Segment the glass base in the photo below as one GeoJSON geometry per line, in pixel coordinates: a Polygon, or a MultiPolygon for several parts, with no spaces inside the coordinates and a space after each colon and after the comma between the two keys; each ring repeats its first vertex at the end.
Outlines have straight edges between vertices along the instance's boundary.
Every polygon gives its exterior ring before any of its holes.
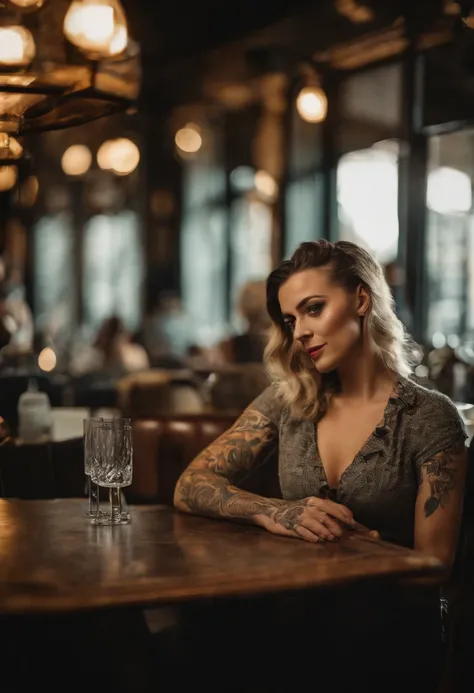
{"type": "Polygon", "coordinates": [[[131,519],[130,517],[130,513],[122,513],[117,516],[113,516],[109,513],[100,512],[100,514],[94,516],[91,520],[92,525],[121,525],[130,523],[131,519]]]}

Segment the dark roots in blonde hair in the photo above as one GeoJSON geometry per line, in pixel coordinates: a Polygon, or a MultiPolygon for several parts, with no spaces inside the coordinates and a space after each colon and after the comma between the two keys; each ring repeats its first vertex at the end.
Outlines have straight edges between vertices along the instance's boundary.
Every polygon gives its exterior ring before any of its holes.
{"type": "Polygon", "coordinates": [[[412,371],[408,354],[412,342],[395,313],[393,298],[380,264],[365,250],[353,243],[342,241],[334,243],[324,240],[314,242],[304,242],[298,247],[289,260],[281,263],[267,278],[267,309],[272,321],[269,340],[265,352],[265,360],[268,371],[280,395],[296,417],[317,420],[325,413],[329,396],[337,387],[337,377],[334,373],[319,375],[307,354],[294,339],[284,322],[278,297],[279,289],[291,275],[307,269],[325,267],[331,271],[332,280],[352,293],[359,286],[364,287],[370,296],[370,306],[367,313],[367,326],[374,343],[375,351],[386,368],[395,374],[406,377],[412,371]]]}

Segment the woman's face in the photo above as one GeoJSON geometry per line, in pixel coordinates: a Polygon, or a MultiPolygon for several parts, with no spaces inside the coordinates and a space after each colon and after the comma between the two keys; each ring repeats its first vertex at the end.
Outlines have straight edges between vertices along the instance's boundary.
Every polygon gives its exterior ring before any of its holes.
{"type": "Polygon", "coordinates": [[[361,317],[367,310],[369,301],[367,293],[361,286],[353,293],[333,282],[329,268],[315,268],[300,271],[290,276],[280,288],[278,296],[284,321],[292,330],[294,337],[308,353],[320,373],[326,373],[336,369],[350,354],[361,338],[361,317]]]}

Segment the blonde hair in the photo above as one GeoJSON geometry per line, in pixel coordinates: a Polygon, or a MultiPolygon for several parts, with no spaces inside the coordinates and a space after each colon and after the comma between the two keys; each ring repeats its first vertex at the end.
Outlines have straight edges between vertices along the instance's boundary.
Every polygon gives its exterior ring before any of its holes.
{"type": "Polygon", "coordinates": [[[269,275],[267,282],[267,309],[272,322],[264,357],[268,372],[285,404],[289,406],[293,416],[304,419],[320,419],[325,413],[330,395],[338,389],[337,373],[318,374],[309,356],[294,339],[291,330],[284,322],[278,298],[279,288],[292,274],[310,268],[328,267],[335,282],[353,293],[359,285],[364,287],[370,296],[370,304],[366,314],[367,328],[372,337],[376,353],[387,369],[398,375],[406,377],[412,372],[409,356],[410,347],[414,344],[395,313],[393,298],[381,266],[367,251],[353,243],[342,241],[331,243],[325,240],[301,243],[289,260],[282,263],[269,275]]]}

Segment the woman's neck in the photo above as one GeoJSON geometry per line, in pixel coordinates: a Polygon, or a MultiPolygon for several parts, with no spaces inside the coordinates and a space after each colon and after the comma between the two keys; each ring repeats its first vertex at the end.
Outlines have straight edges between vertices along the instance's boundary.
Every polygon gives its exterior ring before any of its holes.
{"type": "Polygon", "coordinates": [[[365,401],[375,397],[380,393],[383,397],[394,386],[396,378],[393,372],[389,371],[376,354],[361,344],[337,369],[340,387],[340,396],[348,399],[365,401]]]}

